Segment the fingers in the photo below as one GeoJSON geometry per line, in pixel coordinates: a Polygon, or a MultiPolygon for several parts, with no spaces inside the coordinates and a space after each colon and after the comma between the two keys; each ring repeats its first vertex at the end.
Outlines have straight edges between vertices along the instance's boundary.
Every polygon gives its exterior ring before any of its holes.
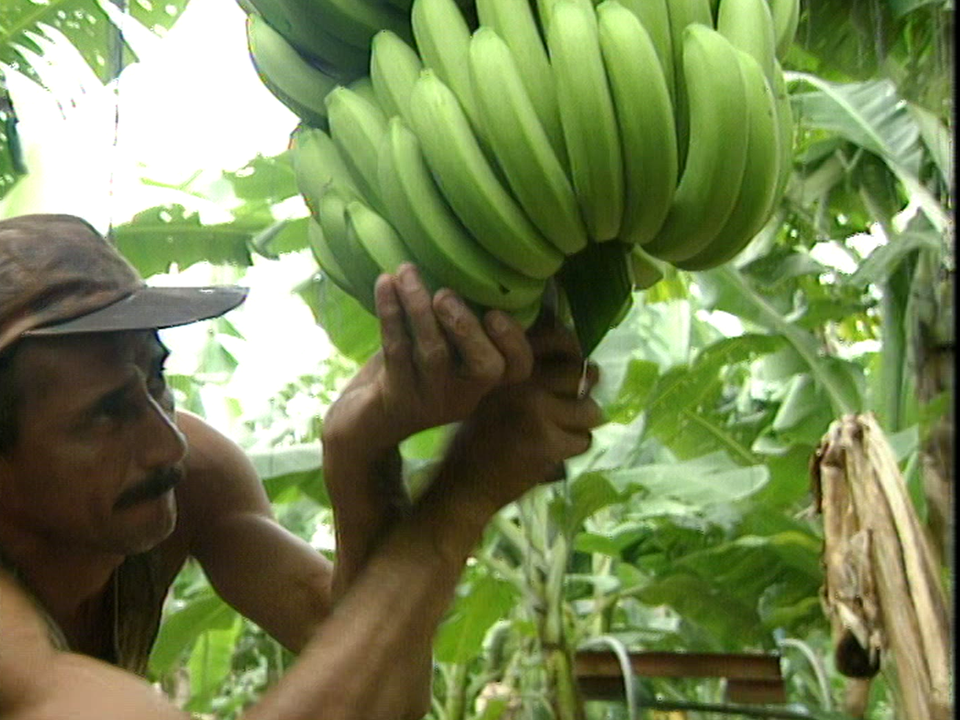
{"type": "Polygon", "coordinates": [[[534,363],[534,356],[532,348],[524,332],[523,328],[516,319],[507,313],[499,310],[490,310],[484,317],[484,326],[488,334],[504,358],[505,366],[502,378],[502,382],[506,384],[513,384],[527,379],[531,374],[534,363]]]}
{"type": "Polygon", "coordinates": [[[537,384],[552,393],[561,397],[580,398],[588,396],[599,380],[599,369],[595,363],[587,362],[585,366],[583,361],[569,359],[565,361],[541,363],[536,366],[535,375],[537,384]]]}
{"type": "Polygon", "coordinates": [[[406,324],[406,317],[397,288],[394,277],[384,274],[377,278],[374,290],[377,314],[380,321],[381,344],[384,364],[388,373],[404,383],[411,380],[415,371],[411,356],[412,344],[406,324]]]}
{"type": "Polygon", "coordinates": [[[462,366],[461,374],[472,380],[486,381],[491,384],[499,382],[502,378],[505,367],[505,360],[498,347],[491,341],[479,319],[454,292],[448,289],[442,289],[434,295],[433,305],[448,339],[453,344],[462,366]]]}
{"type": "Polygon", "coordinates": [[[420,371],[427,374],[447,371],[452,359],[446,337],[435,313],[432,298],[414,266],[406,263],[399,267],[396,277],[396,285],[401,306],[406,315],[407,325],[412,336],[415,357],[420,371]]]}
{"type": "Polygon", "coordinates": [[[527,335],[530,344],[537,359],[546,359],[569,358],[582,359],[582,354],[579,342],[573,332],[562,324],[555,315],[549,322],[539,322],[528,331],[527,335]]]}

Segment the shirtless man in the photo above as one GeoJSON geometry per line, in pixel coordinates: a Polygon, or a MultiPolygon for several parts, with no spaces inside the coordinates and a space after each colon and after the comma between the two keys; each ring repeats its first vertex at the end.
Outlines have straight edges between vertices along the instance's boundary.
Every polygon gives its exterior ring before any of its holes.
{"type": "MultiPolygon", "coordinates": [[[[449,290],[430,295],[411,266],[380,278],[375,289],[383,348],[363,367],[324,418],[323,447],[324,475],[335,512],[337,561],[334,565],[276,522],[257,475],[240,449],[198,417],[174,409],[162,374],[166,351],[155,330],[219,315],[243,301],[243,290],[228,287],[196,289],[150,288],[92,227],[72,216],[36,215],[0,221],[0,716],[6,720],[183,720],[185,716],[141,678],[168,588],[188,558],[196,558],[221,597],[299,656],[293,667],[242,715],[247,720],[387,719],[420,717],[428,711],[432,639],[468,556],[494,512],[537,484],[555,478],[558,463],[587,450],[600,410],[580,385],[582,360],[572,335],[549,322],[525,332],[506,314],[493,311],[478,319],[449,290]],[[428,489],[413,504],[402,491],[398,443],[416,431],[453,422],[461,423],[428,489]]],[[[596,369],[590,366],[586,390],[596,382],[596,369]]]]}

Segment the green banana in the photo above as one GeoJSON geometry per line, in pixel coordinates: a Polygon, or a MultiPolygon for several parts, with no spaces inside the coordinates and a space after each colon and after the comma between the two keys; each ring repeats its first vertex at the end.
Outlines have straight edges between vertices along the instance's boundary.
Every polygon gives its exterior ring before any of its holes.
{"type": "Polygon", "coordinates": [[[312,18],[313,22],[308,26],[310,33],[318,29],[339,39],[343,42],[367,50],[374,35],[381,29],[389,29],[407,40],[412,40],[410,30],[409,18],[406,14],[387,4],[370,0],[278,0],[282,5],[292,9],[297,8],[303,18],[312,18]]]}
{"type": "Polygon", "coordinates": [[[623,214],[624,196],[623,159],[616,116],[600,48],[599,34],[594,9],[587,10],[576,0],[558,0],[551,11],[547,41],[557,93],[562,125],[569,158],[571,177],[589,234],[594,240],[603,241],[615,238],[619,231],[623,214]]]}
{"type": "Polygon", "coordinates": [[[774,65],[776,58],[776,41],[773,20],[767,0],[723,0],[720,4],[715,28],[728,39],[734,47],[751,55],[760,64],[768,83],[772,84],[774,80],[774,65]]]}
{"type": "MultiPolygon", "coordinates": [[[[354,200],[347,203],[345,207],[346,230],[352,247],[361,249],[375,264],[381,273],[396,273],[398,267],[404,263],[414,263],[415,259],[394,228],[386,219],[362,201],[354,200]]],[[[425,277],[421,270],[421,279],[425,277]]],[[[428,287],[434,288],[427,282],[428,287]]]]}
{"type": "Polygon", "coordinates": [[[689,143],[688,113],[688,95],[685,84],[685,77],[683,69],[683,54],[684,50],[683,37],[685,28],[691,24],[700,24],[710,28],[714,28],[713,18],[710,0],[667,0],[669,22],[673,54],[674,84],[674,101],[679,170],[685,167],[687,147],[689,143]]]}
{"type": "Polygon", "coordinates": [[[399,115],[405,119],[409,118],[409,98],[412,87],[423,67],[421,60],[414,49],[400,37],[388,30],[383,30],[373,37],[371,50],[370,77],[381,106],[388,117],[399,115]]]}
{"type": "Polygon", "coordinates": [[[553,274],[563,262],[563,255],[544,239],[500,182],[481,148],[464,111],[453,91],[431,70],[425,69],[414,85],[411,96],[411,127],[420,141],[426,159],[450,205],[477,241],[500,260],[520,272],[535,278],[546,278],[553,274]]]}
{"type": "Polygon", "coordinates": [[[790,97],[783,71],[779,61],[775,61],[774,81],[772,88],[775,99],[777,114],[781,156],[780,161],[780,172],[777,182],[776,196],[780,197],[785,190],[793,168],[794,118],[790,97]]]}
{"type": "Polygon", "coordinates": [[[781,160],[779,130],[774,97],[762,67],[752,55],[738,50],[737,55],[746,88],[746,122],[748,126],[748,139],[746,151],[746,162],[738,196],[730,215],[719,232],[705,248],[691,257],[676,263],[682,270],[702,270],[720,265],[735,257],[760,230],[770,217],[777,199],[777,182],[781,160]]]}
{"type": "Polygon", "coordinates": [[[674,61],[667,0],[619,0],[621,4],[636,15],[652,40],[662,67],[670,97],[671,103],[675,102],[674,97],[675,92],[674,83],[674,61]]]}
{"type": "Polygon", "coordinates": [[[331,136],[363,195],[375,208],[379,208],[379,190],[376,172],[378,147],[386,127],[386,117],[380,108],[364,96],[344,86],[334,89],[326,98],[331,136]]]}
{"type": "Polygon", "coordinates": [[[249,0],[249,5],[272,27],[278,32],[312,64],[340,80],[348,80],[363,74],[366,68],[367,58],[365,47],[350,44],[326,30],[325,26],[319,25],[317,17],[308,3],[301,0],[249,0]]]}
{"type": "MultiPolygon", "coordinates": [[[[537,12],[543,39],[548,38],[549,32],[549,25],[553,9],[560,0],[536,0],[537,12]]],[[[588,15],[593,19],[594,0],[575,0],[584,10],[588,11],[588,15]]]]}
{"type": "Polygon", "coordinates": [[[351,295],[356,293],[347,276],[333,252],[325,236],[318,220],[314,217],[309,217],[307,228],[308,243],[315,259],[322,272],[344,291],[351,295]]]}
{"type": "Polygon", "coordinates": [[[346,206],[353,198],[341,192],[336,186],[329,185],[321,195],[316,216],[329,249],[339,265],[348,283],[351,295],[368,311],[375,315],[374,284],[381,271],[379,267],[347,231],[346,206]]]}
{"type": "Polygon", "coordinates": [[[340,191],[356,197],[361,194],[355,180],[332,139],[324,130],[301,123],[292,133],[289,145],[291,153],[296,185],[309,211],[314,215],[318,214],[320,197],[329,184],[336,185],[340,191]]]}
{"type": "Polygon", "coordinates": [[[431,69],[443,83],[453,91],[467,116],[475,133],[480,126],[477,108],[469,75],[468,56],[471,32],[460,8],[454,0],[414,0],[411,12],[411,20],[416,46],[425,68],[431,69]]]}
{"type": "Polygon", "coordinates": [[[674,116],[666,80],[652,39],[636,16],[617,0],[605,0],[597,8],[600,45],[616,109],[624,162],[624,213],[619,235],[620,241],[642,244],[652,239],[664,221],[675,191],[678,172],[674,116]]]}
{"type": "Polygon", "coordinates": [[[517,201],[542,234],[560,251],[569,255],[582,249],[588,242],[587,232],[581,216],[575,192],[538,118],[533,104],[525,89],[518,65],[509,47],[492,27],[482,26],[472,36],[469,51],[469,67],[484,133],[517,201]]]}
{"type": "Polygon", "coordinates": [[[369,75],[364,75],[346,84],[347,88],[356,93],[383,112],[383,108],[380,104],[379,98],[376,93],[369,75]]]}
{"type": "Polygon", "coordinates": [[[525,87],[540,122],[559,160],[567,167],[566,149],[560,119],[555,87],[552,77],[547,51],[539,31],[536,18],[530,2],[518,2],[514,0],[477,0],[476,5],[481,27],[491,27],[504,40],[515,58],[525,87]]]}
{"type": "Polygon", "coordinates": [[[396,116],[390,119],[384,139],[381,143],[378,168],[381,193],[388,217],[416,258],[418,265],[435,277],[439,283],[453,289],[466,299],[484,306],[515,311],[534,302],[542,294],[545,283],[522,274],[504,264],[476,242],[459,220],[442,195],[424,158],[419,140],[401,118],[396,116]]]}
{"type": "Polygon", "coordinates": [[[542,296],[531,303],[524,307],[513,311],[508,311],[524,329],[529,329],[535,322],[539,316],[542,308],[542,296]]]}
{"type": "Polygon", "coordinates": [[[686,166],[683,170],[670,209],[658,235],[643,249],[653,256],[674,262],[690,258],[705,248],[727,220],[737,199],[745,164],[748,126],[743,117],[746,100],[746,90],[736,49],[717,31],[700,24],[692,24],[685,29],[683,37],[683,63],[684,79],[689,98],[689,146],[686,166]]]}
{"type": "Polygon", "coordinates": [[[799,24],[800,10],[800,0],[769,0],[771,13],[775,30],[776,52],[778,60],[782,60],[785,56],[794,42],[799,24]]]}
{"type": "Polygon", "coordinates": [[[246,31],[249,54],[258,76],[269,91],[289,109],[303,120],[319,127],[327,127],[327,113],[324,98],[338,84],[338,80],[312,66],[275,30],[260,16],[252,14],[246,17],[246,31]]]}

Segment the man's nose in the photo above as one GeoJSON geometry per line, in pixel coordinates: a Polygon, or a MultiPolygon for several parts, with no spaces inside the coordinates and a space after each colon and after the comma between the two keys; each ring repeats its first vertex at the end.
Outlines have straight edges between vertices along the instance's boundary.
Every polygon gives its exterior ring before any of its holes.
{"type": "Polygon", "coordinates": [[[147,406],[141,426],[141,436],[139,440],[143,465],[147,468],[163,467],[173,465],[183,459],[187,448],[186,438],[171,416],[157,401],[152,395],[147,394],[146,398],[147,406]]]}

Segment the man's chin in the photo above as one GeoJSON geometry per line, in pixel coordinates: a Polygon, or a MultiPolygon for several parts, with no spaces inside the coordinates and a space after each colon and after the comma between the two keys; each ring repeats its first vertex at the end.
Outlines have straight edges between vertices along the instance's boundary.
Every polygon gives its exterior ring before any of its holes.
{"type": "Polygon", "coordinates": [[[177,505],[174,491],[172,489],[155,498],[142,501],[118,511],[128,529],[129,540],[127,554],[134,554],[148,551],[166,539],[175,529],[177,518],[177,505]]]}

